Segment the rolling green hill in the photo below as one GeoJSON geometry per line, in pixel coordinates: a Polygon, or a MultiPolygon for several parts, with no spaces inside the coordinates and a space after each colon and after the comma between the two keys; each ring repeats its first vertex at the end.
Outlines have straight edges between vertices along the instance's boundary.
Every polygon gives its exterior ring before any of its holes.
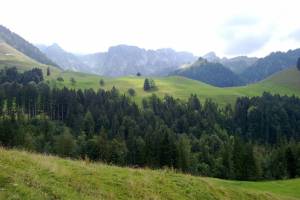
{"type": "Polygon", "coordinates": [[[295,95],[300,96],[300,72],[295,67],[278,73],[258,83],[240,87],[221,88],[212,86],[201,82],[178,76],[160,77],[153,77],[158,88],[156,91],[146,92],[143,89],[143,84],[145,77],[139,77],[133,76],[117,78],[109,78],[86,74],[67,71],[59,73],[56,73],[52,76],[48,78],[51,82],[51,84],[60,87],[66,86],[76,88],[92,88],[96,89],[100,88],[99,80],[102,78],[105,82],[104,89],[110,89],[114,86],[122,92],[127,93],[128,88],[132,88],[136,90],[135,100],[140,103],[142,98],[149,96],[154,93],[161,97],[165,96],[166,94],[171,95],[177,98],[185,99],[189,97],[191,93],[197,94],[200,99],[203,100],[209,98],[223,105],[234,102],[237,97],[242,96],[259,96],[265,91],[272,93],[277,93],[283,95],[295,95]],[[75,78],[76,84],[72,86],[70,80],[71,76],[75,78]],[[63,77],[64,82],[55,81],[58,76],[63,77]]]}
{"type": "Polygon", "coordinates": [[[272,199],[300,199],[300,191],[296,188],[300,188],[300,179],[280,181],[260,182],[250,182],[228,181],[217,179],[200,177],[196,177],[189,175],[185,175],[166,170],[135,169],[118,167],[101,164],[96,164],[85,161],[74,161],[51,156],[46,156],[34,154],[13,150],[7,150],[0,148],[0,199],[20,199],[24,200],[45,199],[117,199],[199,199],[203,200],[218,199],[242,200],[258,199],[263,200],[272,199]]]}

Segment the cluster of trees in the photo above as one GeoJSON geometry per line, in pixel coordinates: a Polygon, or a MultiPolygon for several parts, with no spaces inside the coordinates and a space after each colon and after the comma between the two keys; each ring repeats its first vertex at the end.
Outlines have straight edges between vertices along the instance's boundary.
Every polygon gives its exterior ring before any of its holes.
{"type": "Polygon", "coordinates": [[[26,84],[30,82],[33,82],[38,83],[44,80],[42,70],[37,68],[33,68],[32,70],[25,71],[24,73],[20,73],[18,72],[16,67],[12,67],[10,68],[5,68],[1,70],[0,71],[0,84],[2,84],[8,82],[15,82],[21,84],[26,84]]]}
{"type": "Polygon", "coordinates": [[[156,89],[156,87],[155,83],[153,79],[146,78],[144,81],[144,91],[149,91],[155,89],[156,89]]]}
{"type": "Polygon", "coordinates": [[[269,179],[276,179],[300,176],[300,99],[296,97],[279,96],[266,93],[259,97],[250,98],[246,97],[239,98],[233,108],[229,105],[225,107],[220,107],[209,99],[202,103],[194,94],[186,101],[182,101],[169,96],[162,99],[154,95],[149,98],[144,99],[141,108],[128,97],[119,93],[116,87],[109,91],[101,90],[95,91],[91,89],[83,90],[49,88],[48,84],[31,82],[26,84],[20,84],[16,82],[0,84],[0,142],[3,146],[24,148],[33,151],[42,152],[77,158],[88,158],[92,160],[105,162],[113,164],[156,168],[169,167],[193,174],[232,179],[248,180],[269,179]]]}

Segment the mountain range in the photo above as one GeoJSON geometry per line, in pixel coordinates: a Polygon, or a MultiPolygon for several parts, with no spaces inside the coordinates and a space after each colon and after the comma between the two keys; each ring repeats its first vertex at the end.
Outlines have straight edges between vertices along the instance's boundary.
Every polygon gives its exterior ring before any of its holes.
{"type": "MultiPolygon", "coordinates": [[[[13,52],[15,57],[21,56],[23,60],[28,60],[25,62],[19,62],[35,65],[42,64],[55,66],[62,69],[114,77],[132,75],[139,73],[146,76],[165,76],[171,74],[182,75],[214,85],[223,87],[240,85],[252,83],[260,81],[268,77],[273,74],[296,65],[296,61],[300,56],[300,49],[290,50],[286,52],[274,52],[265,57],[261,58],[242,56],[231,58],[220,58],[213,52],[204,55],[205,62],[188,52],[178,52],[169,48],[153,50],[148,50],[134,46],[125,45],[121,45],[110,47],[107,52],[102,52],[84,55],[79,55],[73,54],[62,49],[57,43],[50,46],[42,45],[35,46],[30,43],[17,34],[12,32],[5,27],[0,25],[0,41],[2,50],[13,52]]],[[[10,56],[5,55],[5,59],[10,56]]]]}
{"type": "Polygon", "coordinates": [[[88,72],[102,75],[115,77],[118,76],[134,75],[139,72],[144,75],[165,75],[184,64],[194,62],[197,58],[193,54],[186,52],[177,52],[171,49],[146,50],[135,46],[121,45],[110,47],[107,52],[97,53],[79,56],[66,52],[56,44],[49,46],[45,46],[39,45],[40,50],[44,52],[47,56],[57,63],[63,68],[77,71],[88,72]]]}
{"type": "Polygon", "coordinates": [[[238,74],[242,73],[245,70],[254,64],[254,63],[259,59],[255,57],[239,56],[231,58],[227,58],[225,57],[221,58],[217,56],[214,52],[209,52],[203,56],[207,61],[212,62],[220,63],[234,72],[238,74]]]}

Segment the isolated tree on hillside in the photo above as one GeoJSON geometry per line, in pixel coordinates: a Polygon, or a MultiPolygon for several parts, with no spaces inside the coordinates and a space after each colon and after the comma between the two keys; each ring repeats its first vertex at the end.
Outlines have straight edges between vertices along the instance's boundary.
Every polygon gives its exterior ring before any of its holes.
{"type": "Polygon", "coordinates": [[[74,85],[76,84],[76,80],[72,77],[70,79],[71,84],[74,85]]]}
{"type": "Polygon", "coordinates": [[[153,79],[150,79],[150,88],[152,89],[156,88],[156,87],[155,83],[153,79]]]}
{"type": "Polygon", "coordinates": [[[136,74],[138,77],[142,75],[141,74],[140,72],[136,72],[138,73],[136,74]]]}
{"type": "Polygon", "coordinates": [[[50,76],[50,68],[48,66],[47,71],[47,76],[50,76]]]}
{"type": "Polygon", "coordinates": [[[104,80],[102,79],[101,78],[99,82],[100,86],[104,86],[105,84],[104,80]]]}
{"type": "Polygon", "coordinates": [[[65,80],[61,77],[59,77],[58,76],[57,81],[63,82],[65,80]]]}
{"type": "Polygon", "coordinates": [[[300,69],[300,57],[299,57],[297,63],[297,67],[299,71],[300,69]]]}
{"type": "Polygon", "coordinates": [[[151,89],[150,82],[148,78],[146,78],[144,82],[144,91],[149,91],[151,89]]]}
{"type": "Polygon", "coordinates": [[[136,92],[133,88],[129,88],[128,90],[128,94],[131,96],[135,96],[136,92]]]}

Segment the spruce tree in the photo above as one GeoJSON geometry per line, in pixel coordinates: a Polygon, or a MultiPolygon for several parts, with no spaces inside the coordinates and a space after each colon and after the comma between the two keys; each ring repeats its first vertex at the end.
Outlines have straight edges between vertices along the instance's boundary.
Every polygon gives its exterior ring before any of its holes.
{"type": "Polygon", "coordinates": [[[48,66],[47,71],[47,76],[50,76],[50,68],[48,66]]]}
{"type": "Polygon", "coordinates": [[[151,89],[150,82],[148,78],[146,78],[144,82],[144,91],[149,91],[151,89]]]}

